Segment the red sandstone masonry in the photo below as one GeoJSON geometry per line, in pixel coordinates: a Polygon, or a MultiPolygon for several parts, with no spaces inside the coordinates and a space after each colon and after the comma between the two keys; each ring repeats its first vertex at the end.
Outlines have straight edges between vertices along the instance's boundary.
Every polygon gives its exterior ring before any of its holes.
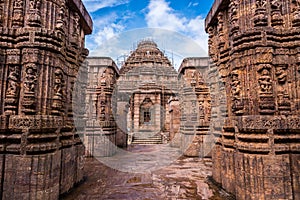
{"type": "Polygon", "coordinates": [[[236,195],[237,199],[300,199],[299,159],[300,149],[299,136],[300,124],[299,118],[300,110],[300,75],[299,70],[300,40],[299,36],[300,18],[300,4],[299,0],[291,1],[257,0],[253,1],[247,0],[217,0],[214,4],[206,19],[206,29],[209,34],[209,53],[213,63],[212,70],[216,67],[225,86],[227,97],[227,104],[228,116],[225,121],[225,125],[222,130],[222,135],[213,152],[213,177],[218,182],[228,191],[236,195]]]}
{"type": "MultiPolygon", "coordinates": [[[[0,149],[1,153],[0,162],[0,189],[1,199],[58,199],[59,195],[70,190],[75,184],[81,181],[83,177],[82,173],[84,149],[74,128],[73,115],[80,119],[83,115],[81,110],[77,108],[73,114],[72,103],[78,107],[82,107],[80,96],[72,97],[73,86],[79,73],[85,74],[87,69],[81,65],[88,54],[88,50],[84,48],[84,36],[92,32],[92,21],[81,1],[65,0],[52,1],[32,0],[27,1],[19,0],[0,1],[1,14],[0,23],[0,133],[0,149]],[[73,103],[75,97],[78,101],[73,103]]],[[[78,132],[84,127],[77,127],[78,132]]],[[[79,88],[80,92],[84,92],[83,88],[79,88]]]]}

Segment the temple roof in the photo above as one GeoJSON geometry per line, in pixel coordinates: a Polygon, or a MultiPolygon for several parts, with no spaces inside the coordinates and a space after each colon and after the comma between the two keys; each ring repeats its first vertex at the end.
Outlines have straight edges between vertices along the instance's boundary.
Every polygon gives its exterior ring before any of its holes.
{"type": "Polygon", "coordinates": [[[172,67],[171,63],[169,60],[159,48],[158,48],[156,43],[151,40],[142,40],[138,45],[136,50],[132,52],[130,56],[127,59],[122,67],[121,66],[120,72],[121,74],[125,73],[135,67],[151,67],[155,66],[156,67],[160,66],[165,67],[172,67]]]}

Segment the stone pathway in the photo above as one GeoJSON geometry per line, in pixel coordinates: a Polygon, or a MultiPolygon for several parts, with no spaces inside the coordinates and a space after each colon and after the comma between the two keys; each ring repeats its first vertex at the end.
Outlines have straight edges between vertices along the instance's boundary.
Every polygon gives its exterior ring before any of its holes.
{"type": "Polygon", "coordinates": [[[65,200],[80,200],[101,199],[106,200],[110,199],[127,200],[175,200],[186,199],[190,200],[211,199],[218,200],[225,199],[229,199],[229,195],[220,190],[207,181],[207,177],[211,175],[211,159],[179,157],[180,154],[177,148],[171,148],[167,145],[156,145],[140,146],[130,147],[128,153],[119,152],[114,156],[109,158],[105,158],[105,162],[115,166],[116,168],[108,167],[95,158],[87,158],[85,168],[86,180],[80,185],[61,198],[65,200]],[[175,157],[167,158],[167,154],[171,154],[175,157]],[[133,171],[138,172],[140,173],[133,173],[133,171]],[[142,169],[145,172],[141,173],[142,169]],[[122,171],[116,169],[122,169],[122,171]]]}

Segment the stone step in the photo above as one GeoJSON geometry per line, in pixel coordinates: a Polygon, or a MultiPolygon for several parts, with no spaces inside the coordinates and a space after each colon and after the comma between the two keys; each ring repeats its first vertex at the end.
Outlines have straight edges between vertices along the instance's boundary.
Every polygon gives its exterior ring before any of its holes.
{"type": "Polygon", "coordinates": [[[140,136],[133,136],[132,144],[160,144],[164,143],[162,141],[162,137],[161,135],[157,135],[146,137],[148,136],[143,137],[139,135],[140,136]]]}

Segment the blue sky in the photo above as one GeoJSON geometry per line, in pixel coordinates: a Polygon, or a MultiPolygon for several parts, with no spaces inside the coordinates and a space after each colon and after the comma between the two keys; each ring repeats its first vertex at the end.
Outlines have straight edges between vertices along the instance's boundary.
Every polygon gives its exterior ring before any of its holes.
{"type": "Polygon", "coordinates": [[[114,60],[123,55],[128,55],[135,46],[137,42],[145,38],[151,38],[158,43],[158,46],[173,55],[177,54],[182,57],[193,56],[207,56],[207,35],[204,30],[204,20],[214,0],[200,0],[196,1],[190,0],[148,0],[144,1],[140,0],[83,0],[84,4],[92,17],[94,25],[93,34],[86,37],[86,46],[90,51],[90,55],[95,56],[111,56],[114,60]],[[193,42],[198,45],[198,49],[193,45],[187,46],[193,42]],[[177,39],[180,35],[182,39],[177,39]]]}

